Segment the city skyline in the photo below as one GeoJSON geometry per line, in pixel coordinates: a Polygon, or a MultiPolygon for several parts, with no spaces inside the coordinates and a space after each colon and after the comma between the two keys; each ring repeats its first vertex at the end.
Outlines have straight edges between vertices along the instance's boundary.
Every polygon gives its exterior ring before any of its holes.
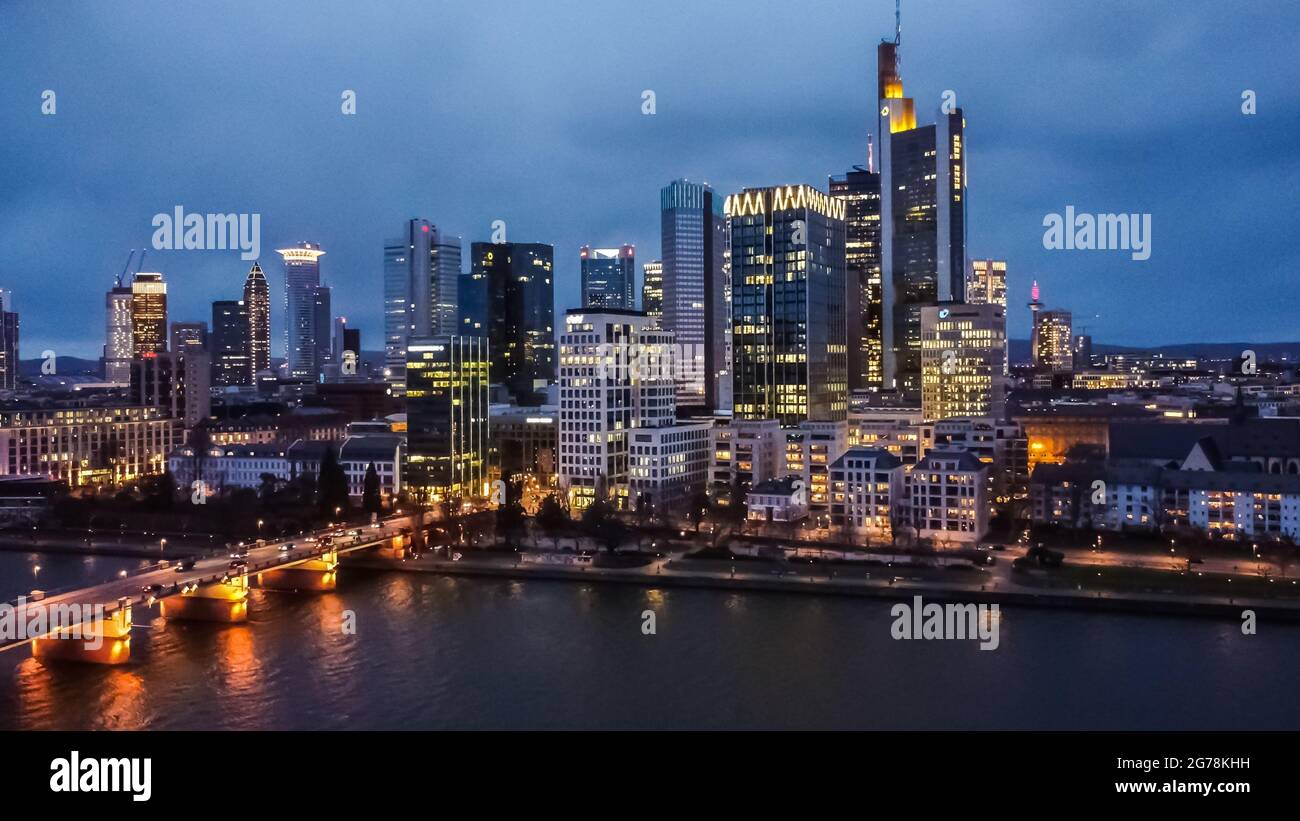
{"type": "MultiPolygon", "coordinates": [[[[149,64],[127,65],[150,80],[127,99],[96,89],[92,70],[71,74],[63,67],[79,38],[66,35],[52,51],[33,50],[42,22],[23,9],[13,13],[16,40],[0,90],[5,97],[32,96],[29,114],[8,106],[4,116],[16,161],[0,209],[0,239],[13,249],[11,265],[50,287],[50,296],[10,280],[24,314],[24,348],[95,358],[104,342],[89,326],[73,336],[55,321],[59,311],[98,312],[128,250],[149,245],[151,216],[182,204],[191,211],[261,213],[263,265],[273,294],[283,293],[283,272],[270,251],[308,238],[331,250],[324,277],[337,307],[371,340],[381,337],[383,241],[398,221],[422,214],[470,242],[492,239],[494,220],[504,220],[508,241],[549,243],[556,248],[556,310],[579,304],[577,250],[582,244],[658,246],[658,189],[674,178],[708,181],[722,197],[749,187],[801,181],[824,190],[826,177],[866,161],[866,140],[873,128],[875,44],[893,32],[893,3],[867,8],[832,7],[791,21],[791,35],[818,43],[822,84],[781,113],[748,113],[752,89],[776,82],[797,58],[781,54],[762,67],[763,83],[729,86],[727,65],[744,51],[723,43],[702,71],[688,76],[632,58],[574,86],[556,80],[576,70],[563,45],[595,24],[593,11],[519,9],[523,29],[543,34],[547,60],[535,77],[517,63],[494,66],[503,114],[472,118],[463,87],[479,58],[452,44],[444,66],[408,52],[420,38],[398,40],[375,68],[349,59],[318,76],[282,69],[278,61],[323,43],[340,54],[341,23],[327,12],[295,26],[277,55],[255,53],[244,67],[201,54],[184,72],[148,74],[149,64]],[[401,107],[423,87],[418,80],[391,80],[388,59],[428,69],[438,77],[425,106],[401,107]],[[123,127],[145,102],[154,120],[147,134],[123,127]],[[54,253],[55,233],[76,220],[80,241],[54,253]],[[39,91],[58,92],[57,115],[41,116],[39,91]],[[357,115],[340,114],[340,93],[356,90],[357,115]],[[526,148],[515,127],[522,118],[540,133],[526,148]],[[643,114],[643,90],[654,91],[655,114],[643,114]],[[576,104],[596,96],[599,119],[576,104]],[[547,150],[551,164],[539,168],[532,150],[547,150]],[[236,82],[217,83],[218,75],[237,70],[236,82]],[[155,140],[191,149],[162,152],[155,140]],[[601,208],[582,195],[595,188],[601,208]],[[195,89],[222,88],[212,99],[195,89]]],[[[1284,149],[1300,108],[1282,52],[1258,41],[1281,26],[1260,24],[1254,11],[1198,4],[1197,14],[1174,21],[1112,3],[1029,22],[1012,2],[977,12],[915,2],[904,8],[902,72],[921,121],[932,121],[945,91],[953,90],[968,119],[971,201],[967,255],[1008,259],[1013,307],[1037,278],[1053,305],[1071,309],[1100,343],[1147,345],[1190,341],[1193,327],[1205,341],[1288,341],[1300,337],[1300,327],[1269,294],[1287,271],[1284,196],[1300,171],[1284,149]],[[1042,246],[1043,217],[1072,205],[1082,210],[1152,213],[1154,254],[1145,263],[1118,252],[1047,251],[1042,246]],[[1252,283],[1224,301],[1218,283],[1246,259],[1252,283]],[[1193,162],[1233,181],[1208,200],[1193,162]],[[1246,116],[1238,109],[1243,88],[1259,94],[1258,114],[1246,116]],[[1151,309],[1177,292],[1178,315],[1151,309]],[[1014,54],[1015,69],[988,54],[1014,54]]],[[[236,251],[150,251],[148,265],[170,283],[169,318],[185,322],[209,317],[211,302],[232,293],[250,266],[236,251]]],[[[621,12],[651,50],[689,48],[706,34],[682,32],[657,15],[672,15],[671,2],[658,11],[621,12]]],[[[119,25],[142,32],[179,23],[170,9],[147,15],[137,7],[103,21],[97,8],[63,26],[119,25]]],[[[201,12],[184,19],[200,43],[215,48],[233,35],[228,19],[201,12]]],[[[459,30],[476,32],[484,20],[468,7],[452,9],[459,30]]],[[[1009,337],[1028,338],[1028,312],[1011,308],[1009,337]]],[[[274,356],[283,356],[284,315],[273,311],[274,356]]],[[[706,10],[704,23],[721,22],[720,12],[706,10]]],[[[351,38],[380,36],[364,25],[351,38]]]]}

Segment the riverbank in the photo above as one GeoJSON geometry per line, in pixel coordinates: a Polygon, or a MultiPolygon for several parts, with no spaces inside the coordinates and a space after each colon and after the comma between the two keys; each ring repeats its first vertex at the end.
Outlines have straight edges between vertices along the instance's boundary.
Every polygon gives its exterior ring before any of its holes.
{"type": "MultiPolygon", "coordinates": [[[[432,557],[400,560],[368,555],[353,555],[342,560],[345,568],[424,573],[453,576],[481,576],[518,579],[525,578],[574,582],[602,582],[653,587],[678,587],[878,598],[904,600],[917,594],[938,602],[998,604],[1017,607],[1082,610],[1241,620],[1243,610],[1254,610],[1257,618],[1300,623],[1300,602],[1101,591],[1042,590],[997,579],[946,580],[898,576],[887,571],[877,578],[803,574],[795,572],[746,572],[743,563],[736,563],[741,572],[711,568],[683,568],[684,559],[659,559],[641,568],[607,568],[464,558],[456,562],[432,557]]],[[[897,573],[913,572],[903,568],[896,568],[897,573]]]]}

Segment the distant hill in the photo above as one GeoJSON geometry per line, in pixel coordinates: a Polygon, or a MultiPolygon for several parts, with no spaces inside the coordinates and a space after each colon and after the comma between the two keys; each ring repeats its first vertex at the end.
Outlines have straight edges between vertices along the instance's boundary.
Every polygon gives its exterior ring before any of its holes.
{"type": "MultiPolygon", "coordinates": [[[[88,360],[70,356],[58,356],[55,361],[56,373],[61,376],[80,376],[102,378],[102,368],[99,360],[88,360]]],[[[40,358],[20,360],[19,374],[23,377],[35,378],[42,375],[42,366],[46,360],[40,358]]]]}
{"type": "MultiPolygon", "coordinates": [[[[1117,345],[1093,342],[1093,354],[1128,352],[1151,355],[1162,355],[1167,358],[1190,358],[1224,360],[1240,356],[1243,350],[1254,350],[1259,361],[1300,362],[1300,342],[1254,343],[1245,342],[1229,343],[1187,343],[1150,347],[1117,345]]],[[[1012,364],[1027,363],[1031,360],[1030,341],[1013,339],[1010,343],[1010,356],[1012,364]]]]}

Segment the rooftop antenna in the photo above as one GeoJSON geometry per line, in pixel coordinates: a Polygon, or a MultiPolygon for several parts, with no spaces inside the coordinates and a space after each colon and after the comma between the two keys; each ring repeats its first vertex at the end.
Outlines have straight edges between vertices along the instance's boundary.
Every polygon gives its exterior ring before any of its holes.
{"type": "Polygon", "coordinates": [[[872,135],[869,132],[868,137],[868,164],[867,169],[869,173],[874,173],[874,148],[872,135]]]}
{"type": "Polygon", "coordinates": [[[117,278],[116,283],[116,287],[120,288],[123,287],[123,280],[131,264],[131,262],[135,254],[135,249],[131,249],[130,253],[122,271],[117,278]]]}
{"type": "Polygon", "coordinates": [[[895,44],[897,45],[901,44],[901,0],[896,0],[896,29],[895,44]]]}

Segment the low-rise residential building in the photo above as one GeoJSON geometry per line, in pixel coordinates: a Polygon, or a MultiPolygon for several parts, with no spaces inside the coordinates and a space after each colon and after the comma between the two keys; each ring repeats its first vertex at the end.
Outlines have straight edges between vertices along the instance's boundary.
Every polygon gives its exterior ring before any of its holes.
{"type": "Polygon", "coordinates": [[[262,486],[264,476],[269,475],[282,482],[290,478],[289,464],[283,448],[269,444],[246,445],[214,445],[204,449],[186,445],[173,450],[168,459],[168,468],[178,488],[201,490],[210,494],[218,494],[223,491],[243,488],[256,489],[262,486]],[[196,488],[194,483],[202,481],[204,487],[196,488]]]}
{"type": "Polygon", "coordinates": [[[711,462],[709,472],[709,491],[714,504],[725,507],[731,503],[734,487],[738,483],[742,491],[746,492],[755,485],[777,477],[783,466],[785,440],[783,431],[778,420],[740,420],[727,416],[717,416],[711,430],[711,462]]]}
{"type": "Polygon", "coordinates": [[[990,500],[989,495],[989,467],[968,451],[934,449],[918,462],[911,471],[909,480],[911,517],[919,538],[938,543],[973,543],[984,537],[988,530],[990,500]]]}
{"type": "Polygon", "coordinates": [[[907,475],[905,466],[896,456],[882,449],[865,447],[855,447],[849,449],[830,466],[830,514],[833,527],[871,539],[888,540],[894,537],[894,528],[904,507],[907,475]]]}
{"type": "Polygon", "coordinates": [[[771,479],[755,485],[749,492],[746,500],[748,521],[764,523],[795,523],[808,517],[808,494],[802,480],[795,477],[786,477],[782,479],[771,479]]]}

